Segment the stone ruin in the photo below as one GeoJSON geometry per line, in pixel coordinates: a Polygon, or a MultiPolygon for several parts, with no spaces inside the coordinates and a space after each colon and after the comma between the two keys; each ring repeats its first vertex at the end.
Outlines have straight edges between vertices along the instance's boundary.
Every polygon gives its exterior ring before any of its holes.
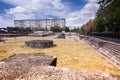
{"type": "Polygon", "coordinates": [[[45,56],[35,55],[21,54],[17,54],[1,61],[0,62],[0,80],[120,80],[120,76],[113,75],[104,73],[93,72],[85,71],[74,70],[69,68],[59,68],[54,66],[56,66],[56,62],[57,58],[52,56],[45,56]]]}
{"type": "Polygon", "coordinates": [[[44,48],[48,48],[53,47],[53,41],[51,40],[29,40],[31,41],[26,41],[25,43],[25,47],[30,48],[42,48],[40,49],[44,48]]]}
{"type": "Polygon", "coordinates": [[[36,31],[30,34],[28,34],[28,36],[37,37],[41,37],[53,35],[55,34],[51,31],[36,31]]]}
{"type": "Polygon", "coordinates": [[[57,38],[60,39],[65,39],[65,35],[66,34],[62,33],[60,34],[59,34],[57,38]]]}
{"type": "Polygon", "coordinates": [[[105,40],[95,37],[88,36],[82,35],[81,34],[80,39],[83,40],[94,49],[100,53],[100,55],[101,55],[110,62],[114,65],[120,69],[120,44],[118,43],[113,42],[105,40]]]}
{"type": "Polygon", "coordinates": [[[10,56],[10,57],[3,60],[0,62],[4,61],[3,62],[17,64],[26,65],[30,66],[34,65],[39,66],[45,65],[46,66],[56,66],[57,60],[58,59],[54,56],[41,55],[41,56],[38,54],[33,54],[35,55],[31,54],[17,54],[10,56]]]}
{"type": "Polygon", "coordinates": [[[5,42],[5,41],[1,35],[0,36],[0,42],[5,42]]]}

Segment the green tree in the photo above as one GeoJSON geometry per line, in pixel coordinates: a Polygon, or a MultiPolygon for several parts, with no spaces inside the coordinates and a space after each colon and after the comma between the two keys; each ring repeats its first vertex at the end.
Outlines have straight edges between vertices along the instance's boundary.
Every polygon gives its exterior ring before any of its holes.
{"type": "Polygon", "coordinates": [[[70,31],[69,27],[65,27],[62,29],[66,32],[70,32],[70,31]]]}
{"type": "Polygon", "coordinates": [[[71,29],[71,33],[72,32],[80,33],[80,28],[75,28],[71,29]]]}
{"type": "Polygon", "coordinates": [[[84,24],[82,27],[81,25],[80,32],[78,33],[82,34],[86,33],[84,31],[84,24]]]}
{"type": "Polygon", "coordinates": [[[99,0],[98,3],[100,6],[100,7],[96,15],[96,17],[94,21],[94,25],[93,30],[96,31],[101,32],[105,31],[114,32],[120,31],[120,7],[119,3],[120,5],[120,0],[99,0]]]}
{"type": "Polygon", "coordinates": [[[50,30],[54,32],[62,32],[63,28],[62,28],[58,26],[54,26],[53,28],[52,26],[50,30]]]}
{"type": "Polygon", "coordinates": [[[7,27],[8,32],[32,32],[33,30],[29,27],[23,28],[25,27],[7,27]]]}

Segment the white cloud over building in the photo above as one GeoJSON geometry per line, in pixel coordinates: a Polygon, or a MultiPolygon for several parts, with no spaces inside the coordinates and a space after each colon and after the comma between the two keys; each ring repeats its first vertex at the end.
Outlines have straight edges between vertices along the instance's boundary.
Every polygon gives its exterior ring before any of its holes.
{"type": "Polygon", "coordinates": [[[1,23],[0,26],[8,26],[8,25],[12,26],[11,22],[15,19],[39,19],[54,18],[50,16],[54,16],[58,18],[66,18],[67,27],[68,26],[80,26],[84,24],[90,19],[95,17],[95,14],[99,7],[95,1],[97,0],[86,0],[87,2],[82,8],[75,11],[70,11],[69,7],[63,4],[61,0],[2,0],[2,1],[15,6],[16,7],[12,8],[6,10],[6,14],[4,15],[8,15],[12,17],[13,18],[7,19],[5,18],[7,17],[0,16],[0,21],[8,20],[7,23],[8,24],[3,24],[0,22],[1,23]]]}

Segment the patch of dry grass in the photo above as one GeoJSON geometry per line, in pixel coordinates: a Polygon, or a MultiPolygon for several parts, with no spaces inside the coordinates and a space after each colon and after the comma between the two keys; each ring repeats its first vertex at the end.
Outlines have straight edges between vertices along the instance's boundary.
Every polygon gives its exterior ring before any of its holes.
{"type": "Polygon", "coordinates": [[[87,70],[91,71],[102,72],[114,74],[120,75],[120,70],[118,69],[106,60],[103,58],[98,54],[87,46],[83,41],[79,40],[79,42],[74,42],[74,38],[76,38],[75,36],[69,37],[68,37],[65,39],[55,39],[55,35],[54,37],[17,37],[16,39],[14,38],[6,38],[6,42],[4,43],[1,42],[0,45],[0,60],[1,60],[10,56],[14,54],[23,53],[33,54],[48,55],[56,56],[58,58],[57,65],[59,67],[66,67],[73,68],[81,70],[87,70]],[[34,49],[24,48],[24,42],[28,40],[34,40],[37,39],[49,39],[54,41],[54,44],[56,44],[56,46],[51,48],[43,49],[34,49]]]}

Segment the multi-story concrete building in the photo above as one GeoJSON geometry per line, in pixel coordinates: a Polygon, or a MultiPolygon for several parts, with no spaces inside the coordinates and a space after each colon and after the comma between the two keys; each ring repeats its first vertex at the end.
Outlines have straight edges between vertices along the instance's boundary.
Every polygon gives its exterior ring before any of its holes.
{"type": "Polygon", "coordinates": [[[14,26],[17,27],[30,27],[32,29],[37,28],[38,29],[43,28],[47,30],[50,30],[51,27],[59,26],[60,27],[65,27],[66,25],[66,21],[63,17],[62,19],[48,19],[34,20],[14,20],[14,26]]]}

